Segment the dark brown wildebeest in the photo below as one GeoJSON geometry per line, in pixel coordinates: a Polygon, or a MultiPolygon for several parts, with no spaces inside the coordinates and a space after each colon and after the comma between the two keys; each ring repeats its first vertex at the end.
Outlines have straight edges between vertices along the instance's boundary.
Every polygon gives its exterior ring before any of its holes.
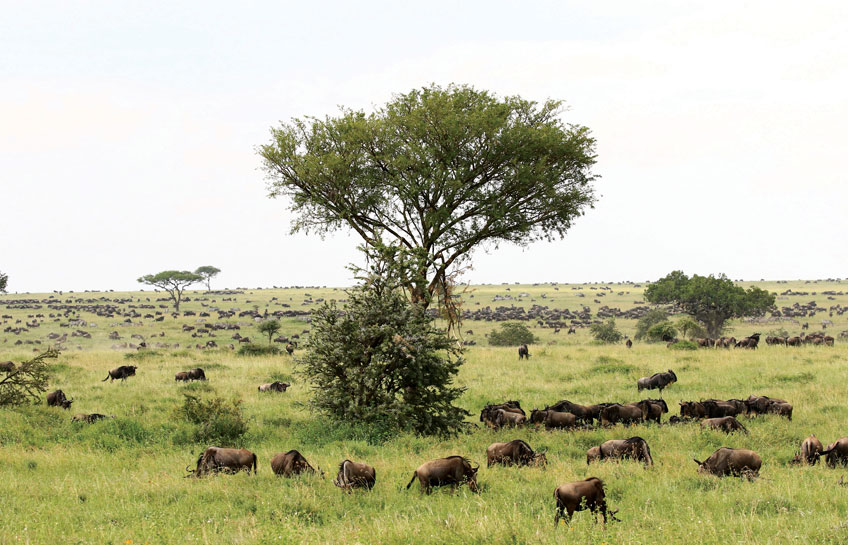
{"type": "Polygon", "coordinates": [[[10,373],[14,371],[16,368],[15,364],[11,361],[8,361],[4,362],[0,362],[0,371],[5,371],[6,373],[10,373]]]}
{"type": "Polygon", "coordinates": [[[822,443],[813,433],[802,442],[800,451],[798,452],[790,463],[798,464],[805,463],[811,465],[815,465],[818,461],[824,449],[822,443]]]}
{"type": "Polygon", "coordinates": [[[756,333],[740,340],[736,343],[735,347],[740,348],[757,349],[760,338],[760,333],[756,333]]]}
{"type": "Polygon", "coordinates": [[[272,471],[277,475],[281,475],[287,477],[291,477],[305,472],[312,473],[317,472],[308,462],[303,455],[296,450],[291,450],[285,453],[279,453],[274,456],[271,461],[272,471]]]}
{"type": "Polygon", "coordinates": [[[833,468],[837,465],[848,465],[848,437],[843,437],[832,443],[820,453],[826,457],[826,462],[829,467],[833,468]]]}
{"type": "Polygon", "coordinates": [[[496,464],[525,466],[529,465],[546,466],[546,457],[544,452],[535,452],[524,440],[514,440],[507,443],[497,442],[490,445],[487,449],[487,467],[496,464]]]}
{"type": "Polygon", "coordinates": [[[566,412],[559,412],[551,410],[540,410],[532,409],[530,419],[531,423],[544,423],[546,429],[565,429],[577,427],[577,419],[576,415],[566,412]]]}
{"type": "Polygon", "coordinates": [[[376,480],[376,471],[372,466],[362,463],[354,462],[346,459],[340,464],[337,476],[333,483],[338,487],[349,492],[354,488],[364,488],[371,490],[375,484],[376,480]]]}
{"type": "Polygon", "coordinates": [[[569,412],[573,414],[580,420],[591,425],[594,419],[599,419],[601,410],[609,404],[602,404],[586,406],[577,404],[566,400],[562,400],[554,404],[546,407],[545,410],[552,410],[558,412],[569,412]]]}
{"type": "Polygon", "coordinates": [[[75,415],[72,418],[72,422],[79,422],[92,423],[102,419],[108,418],[107,416],[102,414],[97,413],[87,414],[81,413],[75,415]]]}
{"type": "Polygon", "coordinates": [[[561,517],[565,517],[566,523],[570,523],[574,511],[589,510],[595,515],[600,511],[606,524],[608,515],[613,520],[619,520],[614,516],[617,511],[607,511],[603,481],[595,477],[590,477],[582,481],[567,483],[559,486],[554,492],[556,503],[555,527],[561,517]]]}
{"type": "Polygon", "coordinates": [[[627,339],[625,343],[625,345],[628,349],[632,348],[633,344],[632,340],[628,339],[627,339]]]}
{"type": "Polygon", "coordinates": [[[800,346],[804,343],[803,342],[800,336],[793,336],[795,337],[790,337],[786,339],[786,343],[784,343],[788,346],[800,346]]]}
{"type": "Polygon", "coordinates": [[[587,457],[586,462],[588,466],[592,462],[600,460],[601,456],[600,447],[596,446],[591,448],[587,450],[587,457]]]}
{"type": "Polygon", "coordinates": [[[290,342],[290,343],[287,344],[285,348],[288,355],[292,356],[295,349],[295,344],[290,342]]]}
{"type": "Polygon", "coordinates": [[[646,441],[640,437],[632,437],[627,439],[609,440],[601,444],[599,448],[599,459],[602,460],[609,458],[618,459],[628,458],[643,462],[647,468],[653,465],[650,449],[646,441]]]}
{"type": "Polygon", "coordinates": [[[746,414],[778,414],[782,416],[787,416],[791,421],[792,412],[793,408],[791,404],[785,400],[776,398],[770,398],[766,396],[758,396],[752,395],[745,400],[746,410],[746,414]]]}
{"type": "Polygon", "coordinates": [[[526,417],[522,414],[501,409],[495,410],[494,427],[497,429],[507,426],[520,426],[526,423],[526,417]]]}
{"type": "Polygon", "coordinates": [[[180,372],[175,375],[175,381],[187,381],[189,380],[187,372],[180,372]]]}
{"type": "Polygon", "coordinates": [[[736,476],[742,476],[750,478],[758,476],[759,470],[762,464],[762,459],[753,451],[745,449],[736,449],[725,447],[721,447],[714,452],[708,459],[702,462],[693,458],[694,461],[699,464],[698,473],[709,473],[720,477],[729,475],[736,476]]]}
{"type": "Polygon", "coordinates": [[[117,379],[124,381],[129,377],[135,375],[136,373],[137,366],[120,366],[120,367],[110,370],[108,376],[101,381],[105,381],[111,379],[110,382],[111,382],[117,379]]]}
{"type": "Polygon", "coordinates": [[[64,409],[69,409],[74,400],[68,400],[62,390],[57,390],[47,395],[47,406],[54,406],[61,407],[64,409]]]}
{"type": "Polygon", "coordinates": [[[475,493],[479,492],[476,477],[479,466],[473,467],[468,459],[461,456],[450,456],[445,458],[438,459],[427,462],[417,468],[406,488],[410,488],[414,481],[418,477],[422,492],[429,494],[434,486],[451,485],[453,489],[467,482],[470,489],[475,493]]]}
{"type": "Polygon", "coordinates": [[[644,389],[659,389],[662,396],[662,390],[669,385],[677,381],[677,377],[673,371],[669,369],[667,372],[656,373],[649,377],[644,377],[637,380],[637,390],[640,392],[644,389]]]}
{"type": "Polygon", "coordinates": [[[271,383],[266,383],[259,386],[258,389],[259,392],[267,392],[272,391],[281,393],[286,391],[286,389],[291,385],[278,381],[271,383]]]}
{"type": "Polygon", "coordinates": [[[602,410],[601,414],[600,423],[603,426],[614,425],[618,423],[628,424],[642,422],[643,418],[643,413],[640,407],[633,405],[628,405],[612,404],[602,410]]]}
{"type": "Polygon", "coordinates": [[[198,457],[196,470],[192,470],[186,467],[186,471],[191,474],[187,476],[201,477],[206,474],[222,472],[234,473],[245,470],[249,473],[252,465],[253,473],[256,474],[257,464],[257,456],[249,450],[243,449],[213,447],[209,447],[198,457]]]}
{"type": "Polygon", "coordinates": [[[744,404],[736,403],[736,401],[726,401],[711,399],[709,400],[705,400],[700,402],[706,411],[706,416],[709,418],[721,418],[727,416],[735,416],[747,410],[744,404]]]}
{"type": "Polygon", "coordinates": [[[719,430],[727,433],[731,433],[735,431],[741,431],[747,434],[748,432],[746,428],[733,416],[724,416],[726,417],[714,418],[710,418],[702,421],[700,425],[703,428],[709,428],[719,430]]]}
{"type": "Polygon", "coordinates": [[[497,411],[500,409],[526,416],[525,412],[520,407],[520,402],[513,400],[511,400],[506,402],[498,404],[490,404],[485,406],[481,411],[480,421],[491,427],[495,427],[495,419],[497,415],[497,411]]]}
{"type": "Polygon", "coordinates": [[[518,350],[519,360],[524,359],[529,359],[530,355],[528,347],[525,343],[524,345],[519,346],[518,350]]]}
{"type": "Polygon", "coordinates": [[[767,412],[770,414],[776,414],[780,416],[785,416],[788,420],[792,420],[793,407],[790,403],[786,402],[774,402],[769,405],[767,412]]]}
{"type": "Polygon", "coordinates": [[[633,404],[639,407],[642,411],[643,420],[647,421],[651,419],[659,424],[663,413],[668,413],[668,407],[665,401],[661,399],[657,400],[653,399],[646,399],[633,404]]]}
{"type": "Polygon", "coordinates": [[[199,368],[196,368],[191,370],[187,371],[188,379],[191,380],[203,380],[203,381],[207,380],[203,369],[199,368]]]}

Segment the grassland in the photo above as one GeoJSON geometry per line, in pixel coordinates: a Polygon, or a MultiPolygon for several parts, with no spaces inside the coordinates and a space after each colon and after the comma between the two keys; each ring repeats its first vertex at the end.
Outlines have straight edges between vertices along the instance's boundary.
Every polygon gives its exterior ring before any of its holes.
{"type": "MultiPolygon", "coordinates": [[[[536,327],[540,339],[529,362],[519,362],[514,349],[485,347],[484,334],[497,324],[468,322],[463,326],[480,345],[470,348],[458,381],[468,389],[460,404],[476,415],[485,402],[519,398],[527,410],[565,398],[578,402],[637,400],[636,378],[672,367],[680,379],[663,395],[674,412],[678,400],[741,397],[756,393],[786,398],[796,406],[793,421],[773,416],[744,420],[749,436],[699,430],[698,425],[621,427],[570,432],[525,429],[496,431],[482,428],[446,441],[407,435],[386,439],[355,428],[330,425],[301,408],[310,391],[294,372],[292,357],[242,358],[227,350],[185,349],[208,339],[193,339],[181,330],[182,323],[198,324],[195,317],[119,326],[120,320],[84,314],[92,339],[74,338],[54,366],[53,384],[77,400],[71,412],[102,412],[117,417],[89,425],[70,422],[70,413],[42,405],[0,410],[0,494],[5,500],[0,526],[0,543],[164,544],[185,543],[779,543],[848,543],[848,491],[838,483],[845,470],[787,465],[802,439],[813,432],[826,443],[848,434],[848,344],[840,341],[833,347],[761,347],[756,351],[671,351],[660,345],[596,346],[583,329],[576,336],[536,327]],[[259,473],[186,480],[184,470],[207,445],[193,443],[190,426],[174,415],[184,392],[241,398],[251,426],[243,445],[260,455],[259,473]],[[557,484],[596,475],[607,483],[608,500],[623,522],[602,526],[586,513],[577,514],[571,526],[553,527],[553,491],[557,484]],[[458,453],[482,464],[478,480],[483,492],[440,490],[428,497],[404,488],[421,461],[458,453]],[[764,458],[762,478],[753,483],[698,475],[692,457],[703,458],[720,446],[752,448],[764,458]],[[646,471],[640,464],[606,462],[586,468],[585,450],[609,438],[642,436],[650,443],[656,466],[646,471]],[[548,448],[548,468],[485,468],[485,449],[491,442],[522,438],[536,448],[548,448]],[[377,485],[371,493],[343,494],[330,482],[339,462],[346,458],[368,462],[377,469],[377,485]],[[296,448],[328,474],[281,480],[270,472],[272,454],[296,448]],[[132,332],[182,345],[180,349],[153,350],[140,357],[134,351],[112,350],[107,334],[114,329],[127,339],[132,332]],[[107,369],[130,362],[139,366],[138,375],[123,383],[101,382],[107,369]],[[209,383],[175,384],[174,373],[193,367],[205,368],[209,383]],[[284,395],[259,395],[255,386],[277,378],[294,384],[284,395]]],[[[541,304],[579,309],[581,305],[629,308],[642,299],[640,286],[608,285],[613,290],[599,299],[591,286],[502,286],[475,286],[468,306],[541,304]],[[492,298],[509,294],[515,299],[494,303],[492,298]]],[[[343,292],[326,289],[246,290],[229,303],[197,292],[183,308],[199,311],[210,306],[308,309],[320,298],[344,298],[343,292]]],[[[819,306],[848,305],[848,296],[821,294],[845,290],[843,283],[757,284],[780,293],[787,289],[808,293],[777,300],[780,307],[817,300],[819,306]]],[[[41,345],[13,345],[15,340],[43,340],[48,332],[71,332],[48,319],[44,325],[19,335],[0,335],[0,360],[25,358],[41,345]]],[[[155,293],[55,294],[56,300],[131,297],[158,305],[155,293]]],[[[736,335],[781,328],[798,333],[797,323],[733,325],[736,335]]],[[[3,309],[4,302],[25,296],[0,296],[0,311],[18,320],[50,309],[3,309]]],[[[834,320],[828,332],[848,329],[848,316],[809,318],[813,330],[822,318],[834,320]]],[[[300,319],[286,319],[283,334],[301,333],[309,326],[300,319]]],[[[253,329],[250,319],[232,319],[243,323],[242,335],[253,329]]],[[[620,328],[632,334],[634,322],[619,320],[620,328]]],[[[218,344],[230,341],[221,333],[218,344]]]]}

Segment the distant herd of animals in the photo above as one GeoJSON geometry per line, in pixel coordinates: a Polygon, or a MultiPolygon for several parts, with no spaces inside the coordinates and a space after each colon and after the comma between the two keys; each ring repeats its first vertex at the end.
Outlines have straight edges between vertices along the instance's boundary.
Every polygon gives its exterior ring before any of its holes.
{"type": "MultiPolygon", "coordinates": [[[[543,425],[547,429],[574,429],[591,427],[596,420],[601,427],[619,424],[660,423],[662,415],[670,411],[663,399],[645,399],[625,404],[608,402],[582,406],[565,399],[530,413],[529,424],[543,425]]],[[[750,415],[776,414],[791,419],[793,407],[787,400],[751,395],[747,399],[680,401],[680,416],[671,416],[668,425],[699,421],[701,427],[731,433],[748,431],[735,417],[741,414],[750,415]]],[[[575,511],[586,510],[602,516],[605,522],[619,511],[608,510],[603,481],[593,476],[583,480],[562,484],[555,489],[555,525],[562,517],[569,523],[575,511]]],[[[479,492],[477,477],[479,467],[463,456],[450,456],[422,463],[414,472],[406,488],[410,488],[417,478],[422,492],[429,494],[434,487],[450,485],[453,489],[466,483],[473,492],[479,492]]],[[[718,476],[737,476],[754,480],[759,474],[763,459],[753,450],[721,447],[703,461],[693,459],[698,465],[698,472],[718,476]]],[[[257,455],[246,449],[208,447],[199,455],[194,469],[186,468],[189,478],[212,474],[257,471],[257,455]]],[[[636,436],[623,439],[611,439],[586,451],[587,466],[596,461],[629,459],[643,463],[646,468],[654,466],[651,450],[644,438],[636,436]]],[[[487,467],[498,464],[509,466],[546,466],[546,453],[534,451],[525,440],[516,440],[494,443],[486,449],[487,467]]],[[[790,464],[816,464],[823,455],[829,468],[848,464],[848,437],[841,438],[825,447],[814,434],[805,439],[790,464]]],[[[490,428],[516,428],[528,424],[528,417],[517,400],[488,405],[481,410],[480,421],[490,428]]],[[[349,493],[358,488],[370,490],[376,485],[376,469],[370,465],[346,459],[340,463],[334,484],[349,493]]],[[[316,473],[315,469],[298,450],[291,450],[273,455],[270,466],[275,475],[289,477],[305,473],[316,473]]],[[[637,390],[662,390],[678,381],[672,370],[637,379],[637,390]]],[[[137,366],[121,366],[109,371],[104,381],[125,380],[136,375],[137,366]]],[[[59,389],[47,395],[47,405],[69,409],[73,402],[59,389]]],[[[175,381],[208,380],[202,368],[176,373],[175,381]]],[[[257,386],[259,392],[285,392],[290,385],[278,381],[257,386]]],[[[110,417],[96,413],[75,415],[72,421],[90,423],[110,417]]],[[[5,362],[0,368],[12,373],[16,369],[12,362],[5,362]]],[[[520,357],[530,357],[525,345],[520,352],[520,357]]]]}

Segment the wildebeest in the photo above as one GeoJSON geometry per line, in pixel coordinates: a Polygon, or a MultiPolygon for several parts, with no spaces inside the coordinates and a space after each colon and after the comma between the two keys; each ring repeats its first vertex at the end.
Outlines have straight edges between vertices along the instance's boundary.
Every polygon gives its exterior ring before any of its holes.
{"type": "Polygon", "coordinates": [[[644,377],[637,380],[637,390],[640,392],[644,389],[659,389],[662,395],[662,390],[670,384],[676,382],[677,378],[674,372],[670,369],[666,372],[656,373],[649,377],[644,377]]]}
{"type": "Polygon", "coordinates": [[[81,422],[92,423],[97,421],[103,419],[107,418],[107,416],[102,414],[97,413],[87,414],[82,413],[72,416],[72,422],[81,422]]]}
{"type": "Polygon", "coordinates": [[[526,465],[546,466],[546,457],[544,452],[536,452],[523,440],[517,439],[507,443],[497,442],[490,445],[487,449],[487,466],[489,467],[494,464],[515,465],[521,466],[526,465]]]}
{"type": "Polygon", "coordinates": [[[587,450],[587,457],[586,462],[588,466],[592,461],[597,461],[601,459],[600,446],[591,447],[591,448],[587,450]]]}
{"type": "Polygon", "coordinates": [[[276,381],[272,383],[266,383],[259,386],[258,389],[259,392],[267,392],[271,391],[278,392],[285,392],[290,385],[279,381],[276,381]]]}
{"type": "Polygon", "coordinates": [[[0,362],[0,371],[4,371],[8,373],[9,373],[13,372],[16,368],[15,364],[11,361],[8,361],[4,362],[0,362]]]}
{"type": "Polygon", "coordinates": [[[47,395],[47,406],[54,406],[61,407],[64,409],[69,409],[74,400],[68,400],[62,390],[57,390],[47,395]]]}
{"type": "Polygon", "coordinates": [[[645,421],[652,420],[659,424],[663,413],[668,413],[668,407],[665,401],[661,399],[657,400],[653,399],[645,399],[634,404],[642,410],[642,416],[645,421]]]}
{"type": "Polygon", "coordinates": [[[727,416],[725,417],[704,419],[700,424],[702,428],[709,428],[719,430],[727,433],[731,433],[735,431],[741,431],[747,434],[748,432],[746,428],[733,416],[727,416]]]}
{"type": "Polygon", "coordinates": [[[746,407],[742,401],[738,400],[721,401],[723,400],[708,399],[700,402],[706,411],[706,416],[709,418],[721,418],[727,416],[735,416],[745,411],[746,407]]]}
{"type": "Polygon", "coordinates": [[[528,347],[526,344],[522,344],[524,345],[519,346],[518,350],[519,360],[524,359],[529,359],[530,355],[528,347]]]}
{"type": "Polygon", "coordinates": [[[565,517],[569,524],[575,511],[588,510],[594,514],[601,513],[606,524],[608,515],[613,520],[619,520],[614,516],[617,511],[608,511],[605,499],[604,483],[596,477],[590,477],[585,480],[563,484],[555,489],[554,494],[556,504],[555,527],[561,517],[565,517]]]}
{"type": "Polygon", "coordinates": [[[295,349],[295,344],[291,343],[288,343],[285,348],[285,349],[289,356],[293,355],[293,353],[295,349]]]}
{"type": "Polygon", "coordinates": [[[340,488],[349,492],[354,488],[361,488],[372,489],[376,481],[376,471],[372,466],[362,463],[354,462],[346,459],[340,464],[337,476],[333,483],[340,488]]]}
{"type": "Polygon", "coordinates": [[[788,416],[791,421],[792,406],[786,400],[775,398],[770,398],[766,396],[759,396],[751,395],[745,400],[746,410],[747,414],[760,414],[775,413],[788,416]]]}
{"type": "Polygon", "coordinates": [[[793,459],[791,463],[805,463],[811,465],[815,465],[818,461],[824,449],[822,443],[813,433],[802,442],[800,450],[793,459]]]}
{"type": "Polygon", "coordinates": [[[188,380],[203,380],[203,381],[207,380],[203,369],[199,368],[197,368],[187,371],[188,380]]]}
{"type": "Polygon", "coordinates": [[[627,339],[625,343],[625,345],[628,349],[632,348],[633,342],[632,344],[632,340],[628,339],[627,339]]]}
{"type": "Polygon", "coordinates": [[[601,444],[599,448],[599,459],[602,460],[609,458],[617,459],[628,458],[643,462],[647,468],[653,465],[650,449],[646,441],[640,437],[632,437],[627,439],[609,440],[601,444]]]}
{"type": "Polygon", "coordinates": [[[614,425],[620,422],[624,424],[641,422],[643,419],[643,413],[640,407],[633,405],[628,405],[612,404],[603,409],[601,413],[600,424],[603,426],[614,425]]]}
{"type": "Polygon", "coordinates": [[[835,468],[837,464],[842,465],[848,465],[848,437],[843,437],[832,443],[820,454],[825,456],[828,467],[835,468]]]}
{"type": "Polygon", "coordinates": [[[608,403],[604,403],[586,406],[577,404],[566,400],[562,400],[554,404],[546,407],[545,410],[551,410],[559,412],[569,412],[573,414],[580,420],[591,425],[594,419],[600,419],[600,414],[604,407],[611,405],[608,403]]]}
{"type": "Polygon", "coordinates": [[[708,459],[702,462],[692,458],[699,466],[698,473],[708,473],[718,476],[725,476],[729,475],[738,476],[745,476],[751,478],[756,477],[762,464],[762,459],[753,451],[745,449],[736,449],[725,447],[721,447],[714,452],[708,459]]]}
{"type": "Polygon", "coordinates": [[[760,338],[760,333],[756,333],[740,340],[736,343],[735,347],[739,348],[743,348],[756,349],[760,338]]]}
{"type": "Polygon", "coordinates": [[[577,418],[574,414],[566,412],[559,412],[551,410],[540,410],[532,409],[530,419],[531,423],[543,423],[547,429],[562,429],[577,427],[577,418]]]}
{"type": "Polygon", "coordinates": [[[495,419],[497,415],[497,411],[500,409],[526,416],[525,412],[521,409],[519,401],[512,400],[498,404],[490,404],[485,406],[481,411],[480,421],[490,426],[495,427],[495,419]]]}
{"type": "Polygon", "coordinates": [[[187,381],[189,380],[187,372],[177,372],[175,376],[175,381],[187,381]]]}
{"type": "Polygon", "coordinates": [[[213,447],[209,447],[198,457],[196,470],[192,470],[187,467],[185,470],[195,477],[201,477],[206,474],[217,473],[222,471],[232,473],[244,470],[250,472],[251,466],[255,475],[257,468],[257,456],[249,450],[243,449],[213,447]]]}
{"type": "Polygon", "coordinates": [[[291,450],[285,453],[279,453],[274,456],[271,461],[272,471],[277,475],[281,475],[287,477],[291,477],[305,472],[312,473],[316,471],[308,462],[303,455],[296,450],[291,450]]]}
{"type": "Polygon", "coordinates": [[[495,416],[493,424],[496,429],[506,426],[520,426],[524,424],[527,418],[522,414],[501,409],[497,409],[495,412],[495,416]]]}
{"type": "Polygon", "coordinates": [[[429,494],[434,486],[451,485],[454,489],[466,482],[473,492],[479,492],[476,477],[479,466],[473,467],[468,459],[461,456],[451,456],[444,458],[438,459],[427,462],[418,467],[413,474],[411,481],[407,484],[406,489],[410,488],[417,477],[419,479],[421,491],[429,494]]]}
{"type": "Polygon", "coordinates": [[[108,376],[101,381],[109,380],[111,382],[117,379],[124,381],[129,377],[135,375],[136,373],[137,366],[120,366],[120,367],[110,370],[108,376]]]}

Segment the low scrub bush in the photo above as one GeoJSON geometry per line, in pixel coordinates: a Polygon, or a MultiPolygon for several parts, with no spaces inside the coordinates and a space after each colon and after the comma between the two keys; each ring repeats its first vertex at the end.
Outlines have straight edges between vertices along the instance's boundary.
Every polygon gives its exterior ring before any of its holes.
{"type": "Polygon", "coordinates": [[[263,356],[278,355],[282,353],[282,351],[279,347],[271,345],[262,345],[251,343],[245,343],[240,346],[237,352],[238,355],[245,356],[263,356]]]}
{"type": "Polygon", "coordinates": [[[240,446],[240,442],[248,431],[249,426],[242,412],[241,401],[236,399],[229,401],[220,397],[212,397],[205,400],[190,394],[184,394],[185,399],[182,406],[177,409],[177,415],[189,423],[195,425],[194,436],[195,442],[202,444],[214,444],[218,446],[240,446]]]}
{"type": "Polygon", "coordinates": [[[645,339],[649,342],[667,342],[677,336],[677,330],[671,322],[666,320],[655,324],[651,326],[645,335],[645,339]]]}
{"type": "Polygon", "coordinates": [[[677,342],[670,345],[670,348],[676,350],[696,350],[699,348],[697,344],[691,341],[683,340],[677,342]]]}
{"type": "Polygon", "coordinates": [[[590,332],[596,341],[606,344],[614,344],[622,341],[623,335],[616,327],[614,318],[610,318],[606,321],[598,324],[593,324],[590,328],[590,332]]]}
{"type": "Polygon", "coordinates": [[[490,333],[489,338],[489,344],[493,346],[520,346],[526,344],[532,344],[538,340],[525,324],[514,322],[505,322],[500,325],[500,329],[490,333]]]}

